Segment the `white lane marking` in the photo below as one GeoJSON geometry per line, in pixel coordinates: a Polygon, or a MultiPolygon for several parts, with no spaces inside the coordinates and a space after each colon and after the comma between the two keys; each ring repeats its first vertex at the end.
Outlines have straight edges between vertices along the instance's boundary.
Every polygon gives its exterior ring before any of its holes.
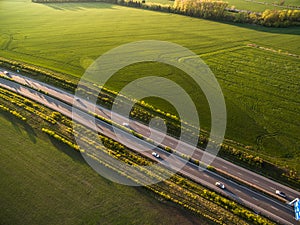
{"type": "Polygon", "coordinates": [[[253,197],[251,198],[257,201],[259,201],[257,198],[253,197]]]}
{"type": "Polygon", "coordinates": [[[240,175],[243,175],[239,172],[236,172],[240,175]]]}
{"type": "Polygon", "coordinates": [[[222,166],[223,168],[227,169],[229,168],[223,165],[222,166]]]}
{"type": "Polygon", "coordinates": [[[258,183],[259,183],[259,181],[255,179],[251,179],[254,181],[258,183]]]}
{"type": "Polygon", "coordinates": [[[210,177],[206,174],[203,174],[203,176],[208,177],[210,177]]]}
{"type": "Polygon", "coordinates": [[[242,192],[238,189],[235,189],[236,191],[241,193],[242,192]]]}
{"type": "Polygon", "coordinates": [[[273,209],[278,211],[278,208],[275,208],[275,207],[271,205],[270,207],[273,208],[273,209]]]}

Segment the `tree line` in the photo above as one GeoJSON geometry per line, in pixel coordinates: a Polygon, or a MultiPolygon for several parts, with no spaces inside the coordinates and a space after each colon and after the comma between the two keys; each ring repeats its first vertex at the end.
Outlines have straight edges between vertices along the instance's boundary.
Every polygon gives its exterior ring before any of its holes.
{"type": "Polygon", "coordinates": [[[175,12],[182,13],[189,16],[204,18],[221,18],[225,16],[226,8],[228,7],[228,3],[226,2],[221,1],[205,0],[175,0],[173,8],[174,8],[175,12]]]}

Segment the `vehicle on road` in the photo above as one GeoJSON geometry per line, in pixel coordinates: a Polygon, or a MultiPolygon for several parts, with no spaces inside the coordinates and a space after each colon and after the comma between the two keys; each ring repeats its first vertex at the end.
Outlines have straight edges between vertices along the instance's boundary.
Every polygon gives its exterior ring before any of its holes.
{"type": "Polygon", "coordinates": [[[216,186],[222,189],[225,189],[225,185],[222,183],[218,181],[215,183],[216,186]]]}
{"type": "Polygon", "coordinates": [[[157,158],[160,158],[160,155],[158,153],[154,152],[152,152],[152,155],[157,158]]]}
{"type": "Polygon", "coordinates": [[[286,194],[279,190],[276,190],[276,194],[281,197],[286,198],[287,197],[286,194]]]}
{"type": "Polygon", "coordinates": [[[128,123],[124,122],[123,123],[122,125],[125,127],[130,129],[130,125],[128,123]]]}
{"type": "Polygon", "coordinates": [[[9,72],[7,71],[2,72],[6,75],[9,75],[9,72]]]}

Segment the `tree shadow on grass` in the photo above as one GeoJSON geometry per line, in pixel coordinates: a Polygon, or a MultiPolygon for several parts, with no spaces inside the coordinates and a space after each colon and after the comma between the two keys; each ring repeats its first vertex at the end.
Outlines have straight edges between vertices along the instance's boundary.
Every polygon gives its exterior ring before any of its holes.
{"type": "Polygon", "coordinates": [[[287,28],[283,28],[267,27],[260,25],[247,24],[237,23],[228,23],[228,24],[236,26],[242,28],[250,29],[255,31],[262,32],[280,34],[285,34],[300,35],[300,31],[299,26],[292,26],[287,28]]]}
{"type": "Polygon", "coordinates": [[[50,142],[51,142],[54,147],[68,156],[73,160],[77,162],[86,164],[86,163],[82,156],[80,152],[75,150],[72,148],[66,145],[51,137],[49,137],[50,142]]]}
{"type": "Polygon", "coordinates": [[[73,3],[44,3],[42,4],[56,10],[60,10],[77,11],[87,9],[115,9],[113,4],[111,4],[100,2],[81,2],[77,3],[71,2],[73,3]]]}
{"type": "Polygon", "coordinates": [[[30,126],[26,124],[23,126],[28,136],[32,143],[36,143],[37,142],[36,138],[36,134],[33,128],[30,126]]]}
{"type": "Polygon", "coordinates": [[[33,128],[25,122],[20,120],[9,114],[1,111],[0,114],[2,116],[11,123],[15,130],[20,134],[22,134],[22,129],[24,130],[32,143],[36,143],[37,141],[36,134],[33,128]]]}

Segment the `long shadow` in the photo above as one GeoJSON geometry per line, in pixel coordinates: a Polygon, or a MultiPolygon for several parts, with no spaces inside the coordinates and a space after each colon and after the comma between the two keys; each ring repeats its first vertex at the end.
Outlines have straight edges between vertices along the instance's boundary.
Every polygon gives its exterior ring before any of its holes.
{"type": "MultiPolygon", "coordinates": [[[[80,99],[76,99],[76,102],[80,105],[85,108],[87,108],[87,107],[80,99]]],[[[76,104],[75,105],[76,107],[76,104]]]]}
{"type": "MultiPolygon", "coordinates": [[[[33,128],[26,123],[15,118],[11,115],[5,112],[0,111],[0,116],[2,115],[8,120],[11,122],[17,132],[21,134],[21,127],[25,130],[28,136],[33,143],[37,142],[36,138],[36,134],[33,128]]],[[[56,140],[55,139],[50,137],[49,139],[54,146],[58,149],[66,154],[74,160],[79,162],[81,163],[85,163],[84,159],[82,158],[81,153],[76,151],[70,147],[60,143],[56,140]]],[[[30,89],[28,90],[31,92],[39,95],[43,95],[42,94],[30,89]]],[[[20,86],[17,85],[15,88],[16,90],[20,89],[20,86]]]]}
{"type": "Polygon", "coordinates": [[[285,34],[300,35],[300,30],[299,26],[294,26],[286,28],[281,28],[267,27],[260,25],[245,24],[239,23],[227,22],[223,22],[223,23],[234,26],[244,28],[253,30],[261,32],[272,33],[281,34],[285,34]]]}
{"type": "MultiPolygon", "coordinates": [[[[49,103],[54,104],[57,106],[58,106],[58,105],[55,100],[49,97],[48,97],[41,93],[36,91],[36,90],[29,88],[28,87],[28,91],[32,94],[37,96],[43,99],[49,103]]],[[[15,89],[20,91],[21,93],[20,89],[21,91],[21,86],[17,86],[19,87],[15,87],[15,89]]]]}
{"type": "Polygon", "coordinates": [[[34,130],[31,126],[27,125],[24,125],[24,128],[28,136],[31,141],[31,142],[35,143],[37,142],[36,138],[36,134],[34,130]]]}
{"type": "Polygon", "coordinates": [[[51,137],[49,137],[49,139],[55,148],[62,152],[68,156],[73,160],[80,163],[86,164],[86,163],[82,156],[80,152],[75,150],[68,146],[59,142],[59,141],[51,137]]]}
{"type": "Polygon", "coordinates": [[[115,9],[113,4],[106,3],[102,2],[80,2],[76,3],[74,2],[71,2],[67,3],[40,3],[38,4],[42,4],[56,10],[64,10],[73,11],[77,11],[85,9],[115,9]]]}
{"type": "Polygon", "coordinates": [[[0,114],[0,116],[2,116],[10,122],[16,131],[20,134],[22,133],[22,127],[25,130],[27,135],[32,143],[36,143],[37,141],[36,136],[37,136],[33,128],[25,122],[20,120],[9,114],[5,112],[1,111],[0,114]]]}

